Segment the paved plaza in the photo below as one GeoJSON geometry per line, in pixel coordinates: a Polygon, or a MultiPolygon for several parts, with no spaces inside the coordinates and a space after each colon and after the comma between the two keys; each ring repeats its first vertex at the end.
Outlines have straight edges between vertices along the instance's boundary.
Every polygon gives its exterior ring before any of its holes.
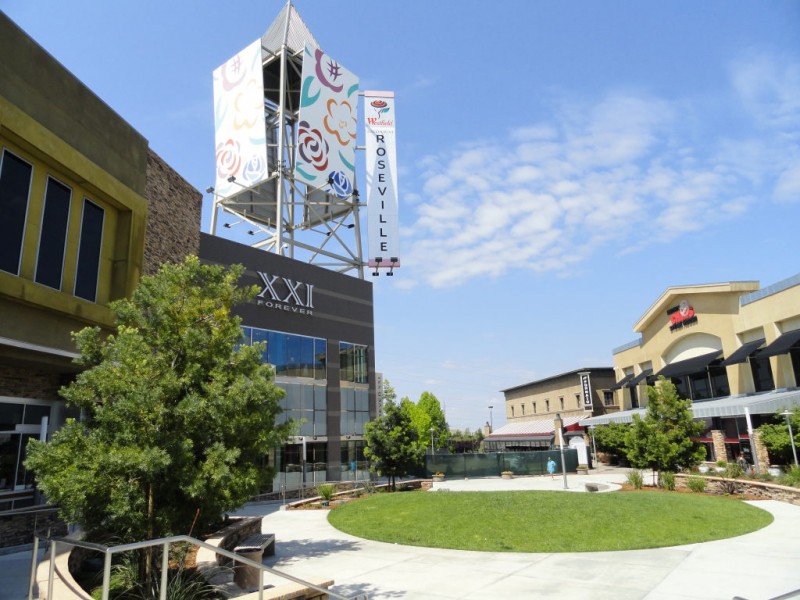
{"type": "MultiPolygon", "coordinates": [[[[338,531],[327,523],[327,511],[286,511],[278,504],[249,504],[241,513],[264,516],[263,531],[277,533],[276,555],[266,560],[265,564],[298,577],[325,576],[335,580],[334,592],[347,596],[366,594],[371,599],[518,599],[711,600],[732,600],[736,595],[751,600],[766,600],[800,588],[800,507],[776,501],[759,501],[751,503],[772,513],[776,519],[770,526],[746,535],[725,540],[658,549],[591,553],[497,553],[421,548],[363,540],[338,531]]],[[[564,490],[563,478],[542,477],[496,478],[448,481],[436,484],[435,489],[464,490],[564,490]]],[[[0,556],[0,600],[25,599],[30,553],[0,556]]],[[[587,482],[620,484],[625,474],[609,472],[582,476],[568,475],[568,491],[582,491],[587,482]]],[[[565,535],[580,535],[580,522],[564,524],[565,535]]]]}

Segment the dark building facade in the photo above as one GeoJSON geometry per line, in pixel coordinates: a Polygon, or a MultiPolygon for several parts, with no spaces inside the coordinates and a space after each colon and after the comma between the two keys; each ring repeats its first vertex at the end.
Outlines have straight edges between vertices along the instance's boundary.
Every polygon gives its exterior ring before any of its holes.
{"type": "Polygon", "coordinates": [[[296,434],[289,443],[270,457],[278,472],[272,490],[293,489],[322,482],[369,478],[364,457],[364,425],[375,416],[375,364],[372,283],[214,236],[201,234],[200,257],[206,263],[226,265],[241,264],[246,269],[242,284],[258,286],[259,294],[250,303],[235,309],[242,320],[244,343],[266,342],[264,361],[274,366],[276,383],[286,391],[281,419],[292,419],[297,425],[296,434]]]}

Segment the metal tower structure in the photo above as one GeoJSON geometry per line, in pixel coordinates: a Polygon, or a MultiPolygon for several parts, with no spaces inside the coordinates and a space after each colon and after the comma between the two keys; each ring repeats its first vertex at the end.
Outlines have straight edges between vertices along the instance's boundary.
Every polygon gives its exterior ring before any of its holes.
{"type": "Polygon", "coordinates": [[[301,96],[303,54],[306,45],[319,49],[319,44],[289,0],[261,40],[261,58],[263,74],[266,127],[268,178],[253,186],[247,186],[232,175],[227,181],[237,187],[236,191],[222,196],[211,187],[207,190],[214,198],[209,232],[215,236],[222,220],[220,214],[231,215],[222,226],[253,237],[252,246],[344,273],[354,274],[363,279],[364,271],[359,210],[361,206],[358,189],[354,186],[351,194],[343,198],[324,190],[308,186],[294,178],[295,154],[301,96]]]}

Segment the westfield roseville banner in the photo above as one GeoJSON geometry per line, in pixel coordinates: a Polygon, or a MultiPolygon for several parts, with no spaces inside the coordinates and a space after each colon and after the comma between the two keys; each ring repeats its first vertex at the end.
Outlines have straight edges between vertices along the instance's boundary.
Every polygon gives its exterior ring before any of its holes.
{"type": "Polygon", "coordinates": [[[394,92],[365,91],[366,170],[368,207],[368,266],[375,268],[390,268],[389,275],[392,269],[400,266],[398,223],[398,203],[394,92]]]}

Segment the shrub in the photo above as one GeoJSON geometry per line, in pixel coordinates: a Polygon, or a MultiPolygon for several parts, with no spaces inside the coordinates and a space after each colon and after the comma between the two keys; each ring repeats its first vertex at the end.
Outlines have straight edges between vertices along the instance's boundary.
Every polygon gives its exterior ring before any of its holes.
{"type": "Polygon", "coordinates": [[[643,474],[641,470],[634,470],[629,472],[626,479],[628,484],[632,486],[633,488],[638,490],[642,489],[644,479],[643,474]]]}
{"type": "Polygon", "coordinates": [[[664,471],[659,473],[659,484],[661,488],[671,491],[674,491],[676,486],[675,481],[675,473],[667,471],[664,471]]]}
{"type": "Polygon", "coordinates": [[[705,478],[699,477],[691,476],[687,478],[687,485],[690,490],[697,493],[701,493],[705,492],[707,482],[705,478]]]}
{"type": "Polygon", "coordinates": [[[330,501],[335,493],[336,489],[335,485],[329,484],[322,484],[317,487],[317,494],[322,497],[326,501],[330,501]]]}
{"type": "Polygon", "coordinates": [[[800,487],[800,467],[796,466],[791,466],[787,471],[787,472],[778,479],[778,483],[782,485],[790,486],[795,487],[800,487]]]}

